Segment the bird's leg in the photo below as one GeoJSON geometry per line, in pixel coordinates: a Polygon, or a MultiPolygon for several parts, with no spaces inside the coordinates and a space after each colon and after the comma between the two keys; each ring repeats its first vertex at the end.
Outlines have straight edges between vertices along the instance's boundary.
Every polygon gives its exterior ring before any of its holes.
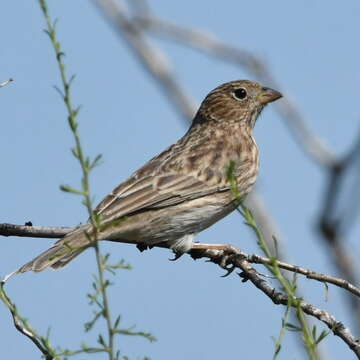
{"type": "Polygon", "coordinates": [[[170,249],[174,252],[175,256],[173,259],[169,259],[170,261],[174,261],[178,259],[184,254],[190,252],[192,249],[194,244],[193,242],[195,235],[196,234],[187,234],[182,237],[173,241],[171,241],[170,245],[170,249]]]}

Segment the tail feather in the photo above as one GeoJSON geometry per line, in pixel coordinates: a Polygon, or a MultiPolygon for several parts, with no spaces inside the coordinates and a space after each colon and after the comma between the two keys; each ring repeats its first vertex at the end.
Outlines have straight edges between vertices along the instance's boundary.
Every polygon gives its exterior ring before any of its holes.
{"type": "Polygon", "coordinates": [[[71,253],[66,256],[64,256],[56,262],[51,265],[51,267],[55,270],[57,270],[62,268],[65,266],[76,257],[83,251],[86,249],[84,248],[80,249],[82,250],[78,250],[71,253]]]}
{"type": "Polygon", "coordinates": [[[82,226],[66,235],[65,237],[59,240],[50,248],[35,258],[18,269],[14,274],[23,273],[29,271],[39,272],[51,267],[54,269],[58,269],[63,267],[83,251],[90,246],[88,237],[86,235],[87,231],[91,230],[91,225],[87,224],[82,226]]]}

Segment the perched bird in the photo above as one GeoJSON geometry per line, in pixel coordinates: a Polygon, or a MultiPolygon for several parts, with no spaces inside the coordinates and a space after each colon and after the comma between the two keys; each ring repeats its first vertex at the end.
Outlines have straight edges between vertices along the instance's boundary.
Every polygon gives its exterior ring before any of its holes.
{"type": "MultiPolygon", "coordinates": [[[[234,210],[238,204],[231,188],[227,172],[230,163],[233,163],[233,171],[241,198],[251,190],[257,177],[259,165],[258,149],[252,134],[255,123],[265,105],[282,97],[279,92],[248,80],[239,80],[220,85],[206,96],[193,120],[189,130],[180,140],[152,159],[106,196],[95,209],[95,213],[101,215],[101,229],[96,236],[100,240],[116,240],[127,239],[145,247],[162,243],[168,246],[177,254],[188,252],[192,247],[194,236],[234,210]]],[[[60,269],[91,245],[89,238],[94,230],[91,224],[84,224],[58,241],[53,246],[19,269],[16,273],[21,273],[32,270],[38,272],[50,267],[60,269]]]]}

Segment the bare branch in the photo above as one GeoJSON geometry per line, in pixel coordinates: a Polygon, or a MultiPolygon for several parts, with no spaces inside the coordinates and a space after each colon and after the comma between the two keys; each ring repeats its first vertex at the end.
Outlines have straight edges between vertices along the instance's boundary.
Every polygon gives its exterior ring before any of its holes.
{"type": "Polygon", "coordinates": [[[0,83],[0,88],[5,86],[12,82],[14,80],[11,78],[5,81],[0,83]]]}
{"type": "Polygon", "coordinates": [[[126,43],[133,52],[139,61],[161,86],[164,93],[180,112],[183,117],[187,122],[191,120],[195,114],[196,108],[195,104],[191,98],[187,96],[182,87],[178,82],[173,73],[169,62],[164,54],[152,44],[150,44],[143,31],[133,22],[129,20],[124,8],[119,3],[112,0],[98,0],[94,2],[103,12],[119,32],[126,43]]]}
{"type": "MultiPolygon", "coordinates": [[[[344,235],[351,228],[359,214],[359,193],[358,189],[360,161],[360,135],[346,156],[335,166],[329,169],[327,187],[325,190],[322,209],[319,219],[319,229],[325,244],[330,252],[333,263],[339,271],[339,275],[353,283],[359,284],[358,270],[358,258],[346,247],[344,235]]],[[[357,322],[357,326],[360,327],[360,303],[352,297],[346,297],[351,308],[352,316],[357,322]]]]}
{"type": "MultiPolygon", "coordinates": [[[[348,251],[344,244],[344,239],[339,236],[337,229],[337,224],[331,222],[329,218],[327,218],[327,211],[324,206],[324,211],[319,222],[319,228],[323,238],[324,242],[327,246],[331,254],[331,257],[334,265],[338,270],[340,276],[355,284],[359,283],[355,264],[357,264],[356,256],[348,251]]],[[[350,306],[352,314],[352,318],[356,321],[358,328],[360,325],[360,302],[350,296],[347,296],[346,300],[350,306]]],[[[326,200],[323,204],[327,204],[326,200]]],[[[335,196],[336,192],[333,195],[335,196]]]]}
{"type": "MultiPolygon", "coordinates": [[[[274,260],[262,257],[254,254],[250,255],[230,245],[198,244],[194,244],[190,255],[196,258],[201,258],[206,257],[212,262],[231,272],[235,268],[241,269],[244,273],[242,277],[250,281],[263,292],[276,304],[280,304],[287,305],[288,301],[287,296],[277,290],[267,282],[263,278],[249,263],[265,264],[270,265],[274,264],[274,260]]],[[[350,348],[360,359],[360,348],[359,341],[352,335],[350,330],[341,323],[337,321],[333,315],[302,300],[300,306],[305,313],[316,318],[328,326],[335,335],[340,337],[350,348]]],[[[304,275],[309,278],[323,282],[327,282],[343,288],[360,297],[360,289],[346,281],[332,276],[317,273],[313,271],[279,261],[277,261],[277,265],[281,268],[304,275]]],[[[0,235],[5,235],[30,236],[32,226],[27,226],[4,224],[0,224],[0,235]]],[[[55,227],[35,227],[34,234],[38,237],[54,237],[55,233],[64,235],[75,228],[55,227]]],[[[16,328],[27,336],[29,336],[28,332],[23,332],[23,328],[16,328]]],[[[120,241],[118,242],[135,243],[130,241],[120,241]]],[[[16,318],[14,318],[15,325],[17,326],[16,318]]],[[[166,245],[161,246],[166,248],[166,245]]]]}
{"type": "Polygon", "coordinates": [[[19,314],[15,305],[10,299],[5,292],[4,286],[6,282],[2,281],[0,284],[0,298],[9,310],[12,316],[14,325],[17,330],[28,338],[33,342],[36,347],[40,350],[46,360],[53,360],[56,356],[54,355],[54,351],[47,340],[47,339],[39,336],[36,332],[24,318],[19,314]]]}
{"type": "Polygon", "coordinates": [[[22,225],[17,225],[5,223],[1,223],[0,226],[0,235],[5,236],[15,236],[37,238],[57,238],[62,237],[71,231],[75,229],[74,227],[46,227],[42,226],[22,225]]]}
{"type": "MultiPolygon", "coordinates": [[[[314,317],[325,324],[334,334],[342,339],[356,355],[359,360],[360,358],[360,342],[352,334],[349,328],[345,327],[341,322],[337,321],[335,317],[328,312],[317,307],[302,300],[300,302],[300,306],[304,313],[314,317]]],[[[272,300],[274,304],[279,304],[288,305],[288,299],[286,295],[278,291],[259,275],[246,259],[239,260],[238,259],[237,265],[245,272],[242,276],[245,280],[249,280],[272,300]]]]}
{"type": "MultiPolygon", "coordinates": [[[[249,263],[253,263],[267,265],[274,265],[274,260],[254,254],[248,254],[238,248],[230,245],[218,244],[200,244],[194,243],[191,255],[195,258],[201,258],[206,257],[221,265],[224,268],[228,269],[228,265],[242,269],[238,264],[238,259],[246,259],[249,263]],[[226,252],[226,263],[218,263],[219,256],[224,262],[224,254],[219,255],[216,249],[220,249],[226,252]]],[[[56,238],[61,237],[76,229],[71,227],[52,227],[30,226],[17,225],[4,223],[0,225],[0,235],[7,236],[33,237],[42,238],[56,238]]],[[[360,297],[360,289],[349,282],[343,279],[325,274],[318,273],[308,269],[281,261],[276,260],[277,265],[281,268],[285,270],[303,275],[310,279],[333,284],[346,290],[359,297],[360,297]]],[[[126,240],[108,240],[115,242],[133,244],[137,244],[137,241],[126,240]]],[[[156,245],[157,247],[168,248],[168,245],[164,244],[156,245]]]]}

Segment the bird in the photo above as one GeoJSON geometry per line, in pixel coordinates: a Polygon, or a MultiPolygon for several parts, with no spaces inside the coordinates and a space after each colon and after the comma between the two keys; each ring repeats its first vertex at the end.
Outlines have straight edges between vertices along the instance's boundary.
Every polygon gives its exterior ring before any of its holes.
{"type": "MultiPolygon", "coordinates": [[[[160,244],[171,249],[178,256],[191,251],[196,234],[212,225],[230,213],[239,205],[233,192],[228,174],[229,165],[233,163],[233,175],[236,181],[239,196],[243,199],[252,189],[257,178],[259,167],[259,151],[253,135],[253,129],[260,114],[266,105],[282,97],[280,92],[249,80],[238,80],[225,83],[217,87],[206,96],[193,119],[190,127],[182,138],[149,161],[118,186],[99,203],[94,212],[101,220],[101,227],[96,232],[96,240],[127,241],[135,242],[142,249],[160,244]]],[[[95,231],[90,221],[75,229],[56,242],[52,247],[18,269],[15,273],[23,273],[29,271],[39,272],[48,268],[59,269],[66,265],[92,244],[90,239],[95,231]]]]}

